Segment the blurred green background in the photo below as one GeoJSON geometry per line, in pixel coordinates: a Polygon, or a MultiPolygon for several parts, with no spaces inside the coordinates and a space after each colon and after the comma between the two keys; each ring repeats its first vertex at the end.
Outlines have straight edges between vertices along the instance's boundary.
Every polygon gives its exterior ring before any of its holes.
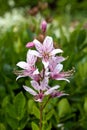
{"type": "Polygon", "coordinates": [[[25,46],[27,42],[32,41],[34,37],[37,37],[40,32],[40,23],[43,18],[48,22],[48,26],[47,35],[52,36],[55,42],[56,46],[62,48],[64,51],[63,56],[67,57],[68,56],[67,60],[63,62],[64,66],[64,70],[68,70],[73,67],[75,68],[75,72],[73,76],[70,80],[70,85],[64,81],[50,81],[50,85],[60,84],[62,90],[69,94],[69,96],[60,98],[59,99],[55,98],[49,102],[45,109],[43,119],[44,117],[44,130],[87,130],[87,0],[46,0],[32,0],[34,1],[28,0],[0,0],[0,130],[38,130],[37,126],[39,119],[39,114],[38,103],[35,103],[30,95],[25,92],[22,87],[23,84],[29,85],[29,78],[22,78],[16,81],[16,77],[13,72],[16,68],[17,70],[16,63],[22,60],[26,60],[26,53],[28,49],[25,46]]]}

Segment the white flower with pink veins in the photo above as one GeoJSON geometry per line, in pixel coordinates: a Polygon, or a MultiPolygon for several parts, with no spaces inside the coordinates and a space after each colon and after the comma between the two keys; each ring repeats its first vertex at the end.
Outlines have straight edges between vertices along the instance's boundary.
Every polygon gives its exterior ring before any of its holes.
{"type": "Polygon", "coordinates": [[[35,76],[35,75],[39,74],[39,72],[37,68],[35,66],[35,62],[36,64],[37,57],[31,54],[31,50],[30,49],[27,53],[27,58],[25,63],[25,61],[21,61],[17,63],[17,66],[23,69],[24,70],[21,70],[14,72],[19,76],[15,79],[19,79],[19,78],[28,76],[33,79],[35,76]]]}
{"type": "Polygon", "coordinates": [[[53,86],[55,87],[50,87],[48,84],[48,78],[43,79],[39,84],[38,82],[33,80],[32,82],[31,80],[31,84],[33,88],[31,88],[27,86],[23,86],[24,89],[32,95],[34,96],[35,101],[42,102],[45,96],[50,95],[50,97],[59,97],[65,95],[66,95],[66,94],[57,90],[59,87],[59,85],[53,86]]]}
{"type": "Polygon", "coordinates": [[[37,50],[36,52],[36,50],[32,50],[31,53],[36,56],[40,58],[42,58],[42,63],[43,63],[45,68],[47,68],[49,64],[49,60],[53,55],[54,57],[57,53],[61,53],[64,52],[60,49],[55,49],[53,46],[53,41],[52,37],[46,36],[45,41],[44,39],[43,43],[40,43],[36,38],[33,42],[37,50]]]}

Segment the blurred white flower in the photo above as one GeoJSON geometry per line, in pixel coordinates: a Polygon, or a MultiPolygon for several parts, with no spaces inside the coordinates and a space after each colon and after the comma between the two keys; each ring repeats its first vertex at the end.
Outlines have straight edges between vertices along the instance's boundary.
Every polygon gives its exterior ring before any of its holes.
{"type": "Polygon", "coordinates": [[[0,17],[0,28],[1,32],[5,32],[6,31],[10,28],[14,26],[18,26],[22,24],[27,22],[26,18],[23,16],[24,9],[20,8],[22,9],[16,9],[16,8],[11,11],[13,12],[6,12],[4,16],[2,17],[0,17]]]}
{"type": "Polygon", "coordinates": [[[10,7],[14,7],[15,5],[15,1],[13,0],[8,0],[8,3],[10,7]]]}

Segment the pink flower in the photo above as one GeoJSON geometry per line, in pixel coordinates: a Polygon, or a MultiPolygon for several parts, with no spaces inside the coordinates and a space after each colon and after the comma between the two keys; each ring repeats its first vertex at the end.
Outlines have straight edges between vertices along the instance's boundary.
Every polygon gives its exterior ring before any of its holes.
{"type": "Polygon", "coordinates": [[[55,96],[53,97],[57,97],[55,95],[54,93],[56,90],[57,89],[60,87],[58,85],[53,87],[52,88],[48,86],[48,79],[47,78],[43,79],[40,83],[40,84],[37,82],[33,80],[32,82],[31,80],[31,84],[33,88],[33,89],[29,87],[25,86],[22,87],[28,92],[34,96],[35,101],[42,102],[44,97],[48,95],[53,96],[51,97],[55,96]],[[54,95],[53,95],[53,94],[54,94],[54,95]]]}
{"type": "Polygon", "coordinates": [[[38,51],[32,50],[32,54],[38,57],[42,58],[42,63],[43,63],[45,68],[48,67],[49,63],[49,60],[53,55],[54,57],[57,53],[61,53],[64,52],[60,49],[54,49],[53,45],[53,41],[52,37],[47,36],[44,41],[42,45],[38,40],[35,39],[33,42],[34,43],[37,50],[38,51]]]}
{"type": "Polygon", "coordinates": [[[42,32],[46,32],[47,24],[48,23],[44,20],[43,22],[42,20],[41,27],[42,32]]]}
{"type": "Polygon", "coordinates": [[[59,64],[56,65],[54,69],[54,65],[53,67],[50,67],[50,74],[51,78],[55,79],[56,80],[67,80],[65,81],[69,82],[68,78],[72,75],[73,70],[68,71],[64,72],[65,71],[61,72],[63,68],[63,65],[59,63],[59,64]]]}
{"type": "Polygon", "coordinates": [[[51,94],[51,96],[52,98],[57,97],[65,96],[66,95],[70,95],[65,93],[61,91],[56,90],[58,91],[54,90],[51,94]]]}
{"type": "Polygon", "coordinates": [[[57,57],[52,57],[49,61],[49,68],[51,71],[55,71],[54,70],[58,63],[60,63],[64,61],[65,60],[67,59],[61,56],[55,56],[57,57]]]}
{"type": "Polygon", "coordinates": [[[34,43],[32,42],[28,42],[26,45],[27,48],[31,48],[34,47],[34,43]]]}
{"type": "Polygon", "coordinates": [[[32,78],[33,78],[33,76],[37,75],[39,73],[38,70],[37,68],[36,70],[35,63],[37,59],[37,57],[31,54],[31,50],[29,50],[27,54],[27,57],[26,61],[28,62],[21,61],[17,63],[17,66],[23,69],[24,70],[20,70],[15,73],[18,75],[17,79],[19,79],[19,78],[28,76],[32,78]]]}

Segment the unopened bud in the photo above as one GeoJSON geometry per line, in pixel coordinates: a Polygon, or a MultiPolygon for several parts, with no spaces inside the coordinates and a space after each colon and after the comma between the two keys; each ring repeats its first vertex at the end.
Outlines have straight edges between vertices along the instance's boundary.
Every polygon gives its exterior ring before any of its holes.
{"type": "Polygon", "coordinates": [[[26,45],[27,48],[31,48],[34,47],[34,43],[32,42],[28,42],[26,45]]]}
{"type": "Polygon", "coordinates": [[[42,20],[41,27],[42,32],[46,32],[47,24],[48,23],[44,20],[43,22],[42,20]]]}

